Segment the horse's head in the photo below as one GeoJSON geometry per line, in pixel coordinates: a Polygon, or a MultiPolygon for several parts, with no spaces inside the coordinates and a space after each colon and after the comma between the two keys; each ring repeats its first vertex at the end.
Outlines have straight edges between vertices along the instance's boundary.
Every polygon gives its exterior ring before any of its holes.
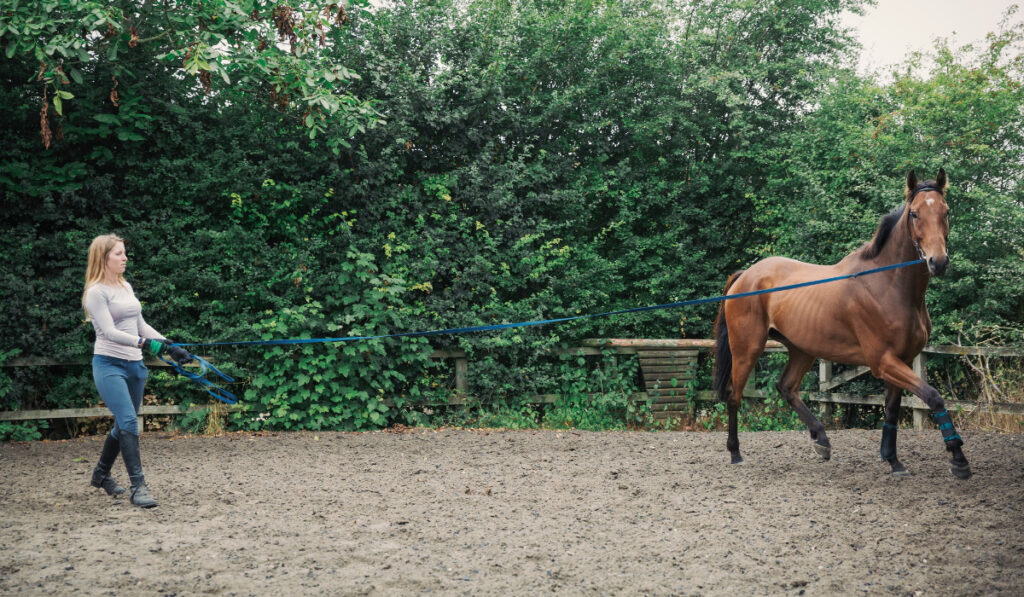
{"type": "Polygon", "coordinates": [[[949,230],[949,209],[944,197],[948,186],[945,170],[940,168],[936,180],[919,183],[913,170],[908,174],[906,191],[908,228],[909,234],[921,258],[927,265],[930,275],[940,276],[945,273],[949,265],[949,258],[947,250],[947,241],[949,230]]]}

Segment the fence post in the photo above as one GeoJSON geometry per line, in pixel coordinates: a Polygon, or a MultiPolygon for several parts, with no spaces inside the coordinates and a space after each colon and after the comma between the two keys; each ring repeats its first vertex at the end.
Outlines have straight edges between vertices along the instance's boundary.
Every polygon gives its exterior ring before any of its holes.
{"type": "MultiPolygon", "coordinates": [[[[919,376],[923,381],[927,382],[925,360],[923,351],[915,357],[912,363],[912,368],[915,374],[919,376]]],[[[924,430],[928,411],[929,410],[921,408],[913,408],[913,424],[915,430],[924,430]]]]}
{"type": "Polygon", "coordinates": [[[461,403],[468,399],[468,358],[465,356],[455,358],[455,380],[456,392],[461,403]]]}
{"type": "MultiPolygon", "coordinates": [[[[819,364],[819,391],[823,394],[827,393],[829,389],[828,385],[831,381],[833,376],[833,366],[832,362],[824,359],[820,359],[819,364]]],[[[834,418],[834,404],[830,402],[823,402],[825,422],[826,426],[831,424],[834,418]]]]}

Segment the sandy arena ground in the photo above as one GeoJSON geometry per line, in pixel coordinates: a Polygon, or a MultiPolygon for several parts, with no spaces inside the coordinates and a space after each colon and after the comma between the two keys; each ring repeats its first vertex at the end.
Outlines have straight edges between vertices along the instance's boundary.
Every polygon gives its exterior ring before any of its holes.
{"type": "MultiPolygon", "coordinates": [[[[154,433],[143,436],[142,449],[148,484],[161,505],[148,512],[87,486],[102,437],[56,442],[3,444],[0,454],[0,595],[126,594],[175,595],[368,595],[425,594],[516,595],[538,594],[775,595],[1023,595],[1024,586],[1024,436],[967,432],[965,450],[976,476],[964,483],[949,475],[939,433],[900,430],[899,456],[915,475],[898,480],[878,458],[879,431],[833,431],[834,460],[823,462],[814,457],[806,432],[741,433],[744,465],[729,466],[724,433],[609,433],[534,431],[411,430],[401,433],[309,433],[188,437],[154,433]]],[[[120,458],[114,469],[119,482],[128,483],[120,458]]]]}

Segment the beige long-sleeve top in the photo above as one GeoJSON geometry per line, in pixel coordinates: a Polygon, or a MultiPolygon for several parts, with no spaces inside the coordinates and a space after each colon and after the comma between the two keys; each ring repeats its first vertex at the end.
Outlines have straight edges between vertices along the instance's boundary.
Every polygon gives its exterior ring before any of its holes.
{"type": "Polygon", "coordinates": [[[141,337],[155,339],[164,337],[144,321],[141,311],[141,304],[135,296],[130,284],[124,282],[123,286],[115,287],[100,283],[92,284],[85,293],[85,307],[92,321],[96,334],[94,354],[109,356],[133,361],[142,360],[142,352],[138,344],[141,337]]]}

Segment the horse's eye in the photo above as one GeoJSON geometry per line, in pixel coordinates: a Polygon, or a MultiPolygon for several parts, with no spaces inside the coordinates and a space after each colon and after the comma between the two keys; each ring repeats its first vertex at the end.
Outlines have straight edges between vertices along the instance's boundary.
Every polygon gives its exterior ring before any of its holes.
{"type": "Polygon", "coordinates": [[[910,217],[914,219],[916,219],[918,218],[918,214],[916,212],[912,211],[910,213],[910,217]]]}

